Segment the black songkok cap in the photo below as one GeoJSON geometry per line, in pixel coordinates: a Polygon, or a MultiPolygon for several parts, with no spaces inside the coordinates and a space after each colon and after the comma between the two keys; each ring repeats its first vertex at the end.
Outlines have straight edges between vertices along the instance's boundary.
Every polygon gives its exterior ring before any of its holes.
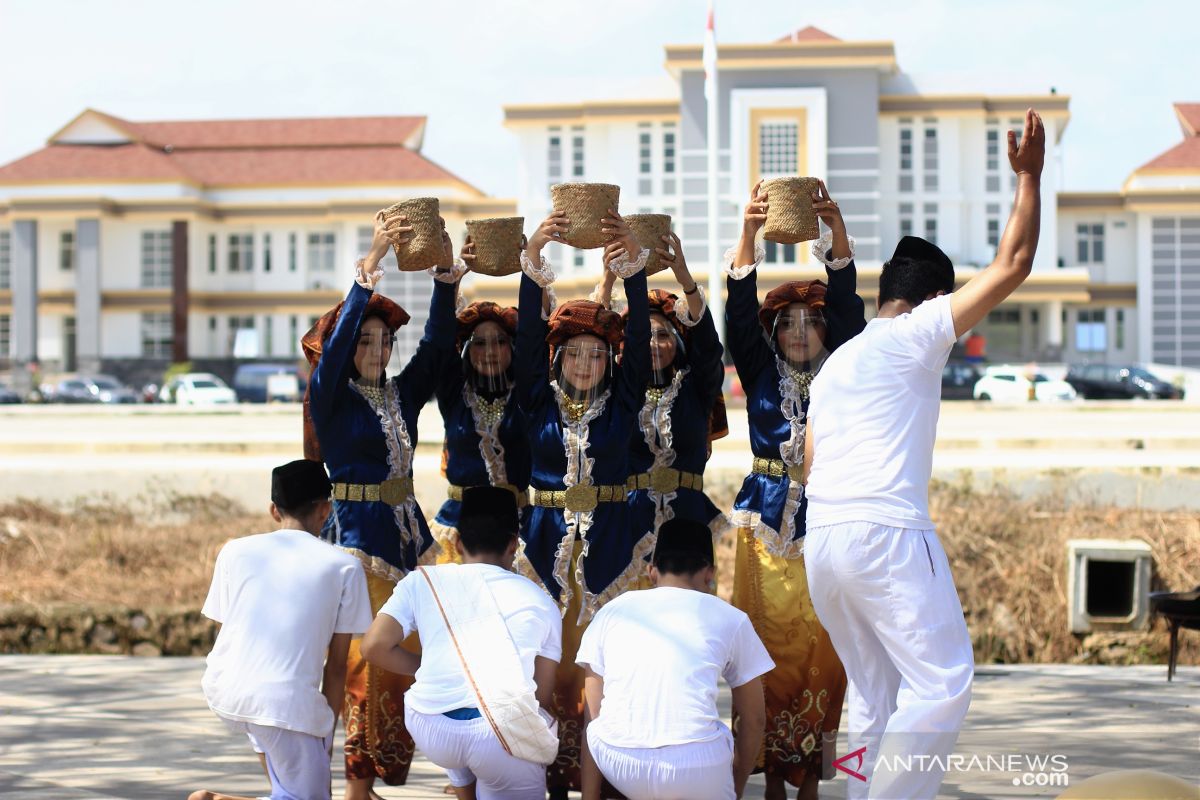
{"type": "Polygon", "coordinates": [[[931,263],[946,271],[949,275],[953,276],[954,272],[953,262],[938,246],[922,238],[914,236],[904,236],[898,244],[891,259],[904,258],[931,263]]]}
{"type": "Polygon", "coordinates": [[[519,519],[516,498],[513,492],[508,489],[491,486],[477,486],[463,489],[459,519],[459,530],[484,526],[499,528],[507,535],[514,535],[519,527],[519,519]]]}
{"type": "Polygon", "coordinates": [[[708,565],[715,565],[712,532],[708,526],[698,521],[682,518],[674,518],[663,523],[658,529],[656,549],[656,555],[666,553],[697,556],[708,565]]]}
{"type": "Polygon", "coordinates": [[[328,499],[332,491],[332,486],[322,463],[305,459],[300,459],[275,468],[272,473],[271,501],[280,509],[287,511],[297,510],[314,501],[328,499]]]}

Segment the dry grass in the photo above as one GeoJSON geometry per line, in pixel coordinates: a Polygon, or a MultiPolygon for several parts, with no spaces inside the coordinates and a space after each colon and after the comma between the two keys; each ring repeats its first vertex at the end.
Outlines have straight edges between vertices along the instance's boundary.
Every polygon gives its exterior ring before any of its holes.
{"type": "MultiPolygon", "coordinates": [[[[1185,590],[1200,584],[1200,518],[1195,514],[1065,505],[1054,496],[1026,501],[999,490],[977,491],[965,482],[954,485],[936,484],[931,493],[932,511],[949,558],[980,660],[1008,662],[1061,662],[1074,660],[1160,660],[1167,638],[1160,620],[1148,634],[1130,634],[1116,643],[1119,655],[1095,654],[1096,640],[1083,641],[1067,632],[1066,541],[1073,538],[1139,538],[1152,546],[1155,569],[1152,589],[1185,590]]],[[[250,513],[220,497],[175,496],[129,506],[90,500],[60,511],[29,500],[0,506],[0,603],[40,604],[66,602],[144,607],[201,606],[207,590],[216,553],[227,539],[274,528],[266,515],[250,513]]],[[[718,552],[722,596],[728,597],[733,571],[733,537],[725,537],[718,552]]],[[[710,489],[719,507],[730,507],[736,488],[733,483],[714,481],[710,489]]],[[[1200,661],[1200,635],[1183,635],[1182,663],[1200,661]]]]}

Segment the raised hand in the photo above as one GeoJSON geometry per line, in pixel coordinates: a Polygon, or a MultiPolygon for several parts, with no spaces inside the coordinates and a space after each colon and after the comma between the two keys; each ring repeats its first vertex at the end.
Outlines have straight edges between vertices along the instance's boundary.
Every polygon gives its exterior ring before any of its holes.
{"type": "Polygon", "coordinates": [[[614,240],[605,246],[603,254],[603,263],[605,268],[603,282],[611,287],[615,283],[616,275],[608,268],[611,262],[621,256],[627,255],[627,251],[624,241],[614,240]]]}
{"type": "Polygon", "coordinates": [[[681,241],[673,231],[661,237],[663,244],[655,248],[661,263],[670,268],[683,289],[687,290],[695,285],[688,270],[682,248],[681,241]]]}
{"type": "Polygon", "coordinates": [[[470,270],[474,270],[474,263],[476,259],[475,251],[475,244],[468,235],[460,251],[460,259],[466,264],[470,270]]]}
{"type": "Polygon", "coordinates": [[[753,239],[766,222],[768,207],[768,193],[761,190],[763,181],[760,179],[751,190],[751,199],[744,209],[743,222],[743,236],[753,239]]]}
{"type": "Polygon", "coordinates": [[[398,215],[386,221],[382,210],[375,215],[372,243],[367,256],[367,261],[374,265],[385,257],[390,246],[401,248],[413,238],[413,229],[408,223],[407,215],[398,215]]]}
{"type": "Polygon", "coordinates": [[[528,239],[525,250],[530,260],[536,264],[545,245],[553,241],[559,241],[571,222],[563,211],[554,211],[545,219],[528,239]]]}
{"type": "Polygon", "coordinates": [[[1011,167],[1016,174],[1026,174],[1039,179],[1043,169],[1045,157],[1045,133],[1042,119],[1038,113],[1031,108],[1027,110],[1023,133],[1019,144],[1017,143],[1015,131],[1009,130],[1007,135],[1008,145],[1008,157],[1011,167]]]}
{"type": "Polygon", "coordinates": [[[831,257],[837,259],[848,257],[852,255],[844,221],[837,203],[833,201],[826,186],[823,181],[818,181],[818,191],[812,194],[812,206],[816,214],[830,229],[832,237],[831,257]]]}
{"type": "Polygon", "coordinates": [[[454,254],[452,241],[446,229],[445,223],[444,219],[439,218],[441,223],[442,256],[441,263],[438,264],[439,271],[446,271],[452,269],[454,265],[454,254]]]}
{"type": "Polygon", "coordinates": [[[643,248],[637,240],[628,224],[615,209],[609,209],[608,216],[601,219],[602,232],[608,236],[610,241],[618,241],[623,243],[624,247],[630,258],[636,258],[643,248]]]}

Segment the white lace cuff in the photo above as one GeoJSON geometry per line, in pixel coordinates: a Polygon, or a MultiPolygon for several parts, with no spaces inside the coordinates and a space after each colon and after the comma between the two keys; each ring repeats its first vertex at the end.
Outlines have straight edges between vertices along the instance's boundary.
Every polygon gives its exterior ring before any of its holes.
{"type": "Polygon", "coordinates": [[[723,261],[724,271],[727,276],[735,280],[741,280],[757,269],[765,258],[765,248],[761,241],[756,240],[754,249],[755,259],[753,263],[735,267],[734,263],[738,256],[739,248],[737,244],[730,247],[725,253],[723,261]]]}
{"type": "Polygon", "coordinates": [[[378,282],[382,279],[384,272],[383,268],[377,263],[375,268],[369,272],[365,271],[365,259],[359,259],[356,263],[356,267],[355,282],[366,290],[373,291],[378,282]]]}
{"type": "Polygon", "coordinates": [[[833,234],[831,230],[826,230],[821,237],[812,244],[811,251],[816,258],[824,263],[830,270],[836,271],[846,267],[853,258],[855,250],[855,239],[851,236],[847,236],[851,255],[844,258],[832,259],[826,258],[832,249],[833,234]]]}
{"type": "Polygon", "coordinates": [[[645,268],[650,252],[649,248],[642,248],[636,259],[630,260],[628,253],[624,252],[609,263],[608,269],[623,280],[630,278],[645,268]]]}
{"type": "Polygon", "coordinates": [[[698,324],[704,315],[707,308],[706,298],[703,287],[697,284],[696,289],[699,294],[701,304],[700,311],[694,319],[690,316],[690,309],[686,295],[675,303],[674,312],[680,323],[686,327],[693,327],[698,324]]]}
{"type": "Polygon", "coordinates": [[[460,258],[456,256],[453,265],[449,270],[443,271],[439,271],[438,267],[431,267],[428,271],[437,281],[445,283],[456,283],[468,270],[467,264],[460,258]]]}
{"type": "Polygon", "coordinates": [[[544,292],[548,295],[549,305],[549,310],[543,304],[542,317],[542,321],[548,321],[550,317],[557,308],[557,298],[552,285],[545,285],[544,292]]]}
{"type": "Polygon", "coordinates": [[[529,258],[526,252],[522,250],[520,256],[520,261],[523,272],[540,287],[547,288],[556,280],[556,275],[550,262],[544,255],[540,255],[540,265],[535,265],[529,258]]]}

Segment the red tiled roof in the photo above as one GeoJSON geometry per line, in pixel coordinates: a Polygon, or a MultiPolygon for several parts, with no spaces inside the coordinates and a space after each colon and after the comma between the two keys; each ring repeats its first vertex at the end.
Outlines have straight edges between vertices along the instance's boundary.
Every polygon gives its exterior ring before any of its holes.
{"type": "Polygon", "coordinates": [[[402,144],[425,124],[425,116],[399,116],[395,117],[350,117],[332,118],[143,122],[125,123],[125,126],[149,144],[161,146],[171,145],[174,149],[189,148],[295,147],[395,145],[402,144]]]}
{"type": "Polygon", "coordinates": [[[172,158],[160,150],[138,143],[112,145],[77,145],[67,144],[51,145],[22,158],[0,167],[0,182],[10,182],[83,179],[96,180],[110,179],[117,181],[132,179],[188,180],[188,176],[174,163],[172,158]]]}
{"type": "Polygon", "coordinates": [[[424,180],[459,180],[455,175],[417,153],[400,146],[364,147],[277,148],[255,149],[203,149],[175,151],[170,157],[181,169],[202,185],[294,184],[378,182],[424,180]]]}
{"type": "Polygon", "coordinates": [[[1200,170],[1200,136],[1192,136],[1138,168],[1137,172],[1148,170],[1200,170]]]}
{"type": "Polygon", "coordinates": [[[778,39],[776,43],[827,41],[842,41],[841,39],[830,34],[814,26],[808,26],[778,39]]]}
{"type": "Polygon", "coordinates": [[[1186,136],[1195,136],[1200,135],[1200,103],[1176,103],[1174,106],[1186,136]]]}

